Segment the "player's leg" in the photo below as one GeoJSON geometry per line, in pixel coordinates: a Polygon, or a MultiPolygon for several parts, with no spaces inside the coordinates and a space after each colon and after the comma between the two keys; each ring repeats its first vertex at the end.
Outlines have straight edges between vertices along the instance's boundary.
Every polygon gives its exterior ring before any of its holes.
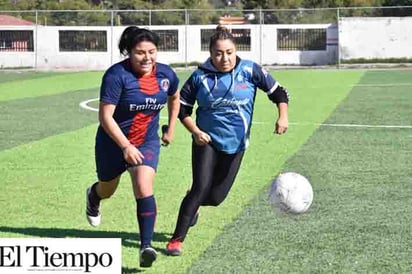
{"type": "Polygon", "coordinates": [[[192,171],[193,183],[191,189],[183,199],[179,210],[179,214],[174,233],[167,246],[167,254],[176,256],[181,255],[182,244],[186,236],[191,223],[199,207],[202,200],[208,195],[212,182],[214,168],[216,164],[217,152],[213,147],[209,145],[199,146],[193,143],[192,146],[192,171]]]}
{"type": "Polygon", "coordinates": [[[155,260],[156,260],[157,254],[155,250],[151,245],[157,213],[156,201],[153,190],[154,178],[158,163],[159,149],[160,145],[155,143],[156,144],[146,145],[138,148],[144,156],[142,165],[130,167],[128,168],[131,178],[134,196],[136,201],[136,215],[140,233],[140,267],[150,267],[155,260]]]}
{"type": "Polygon", "coordinates": [[[95,148],[95,157],[97,176],[99,181],[85,190],[87,194],[86,215],[88,222],[93,226],[97,226],[101,223],[100,204],[101,200],[111,197],[116,190],[122,173],[126,170],[125,162],[123,158],[123,154],[121,150],[114,142],[110,141],[101,142],[97,141],[95,148]]]}
{"type": "Polygon", "coordinates": [[[243,158],[244,153],[243,151],[235,154],[228,154],[220,153],[218,158],[216,168],[214,174],[212,186],[207,197],[203,200],[201,205],[208,206],[217,206],[223,202],[227,196],[234,182],[237,175],[243,158]]]}
{"type": "Polygon", "coordinates": [[[109,181],[99,181],[95,183],[90,187],[86,191],[86,216],[89,224],[95,227],[101,223],[101,219],[100,204],[101,200],[106,199],[111,197],[116,190],[120,180],[120,176],[119,176],[109,181]]]}

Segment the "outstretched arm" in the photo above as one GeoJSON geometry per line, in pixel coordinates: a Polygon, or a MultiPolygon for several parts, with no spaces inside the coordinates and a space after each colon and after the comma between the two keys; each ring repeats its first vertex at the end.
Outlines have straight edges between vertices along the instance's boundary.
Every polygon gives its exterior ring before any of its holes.
{"type": "Polygon", "coordinates": [[[192,135],[197,145],[204,145],[210,142],[211,138],[207,133],[202,131],[195,123],[190,115],[191,115],[193,107],[182,104],[181,105],[181,110],[180,108],[179,118],[185,127],[192,135]]]}
{"type": "Polygon", "coordinates": [[[275,129],[274,133],[277,134],[281,134],[286,133],[286,132],[288,128],[288,104],[284,102],[282,102],[277,105],[278,109],[278,118],[275,125],[275,129]]]}
{"type": "Polygon", "coordinates": [[[144,158],[143,154],[133,145],[130,142],[127,138],[123,133],[113,117],[113,115],[116,105],[100,102],[99,109],[99,118],[100,124],[105,131],[122,150],[125,161],[129,163],[134,165],[142,163],[142,158],[144,158]]]}

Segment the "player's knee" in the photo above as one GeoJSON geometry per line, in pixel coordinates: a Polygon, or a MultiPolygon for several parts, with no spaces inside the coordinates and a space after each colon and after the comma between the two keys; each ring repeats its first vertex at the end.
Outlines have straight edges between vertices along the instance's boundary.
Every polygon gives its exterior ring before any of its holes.
{"type": "Polygon", "coordinates": [[[113,194],[114,193],[102,193],[99,195],[101,199],[106,199],[110,198],[113,194]]]}
{"type": "Polygon", "coordinates": [[[217,206],[221,204],[224,200],[226,196],[218,195],[210,195],[206,201],[206,205],[211,206],[217,206]]]}
{"type": "Polygon", "coordinates": [[[117,188],[119,182],[120,176],[117,177],[107,182],[99,181],[96,187],[96,189],[98,196],[102,199],[107,199],[111,197],[115,192],[117,188]]]}
{"type": "Polygon", "coordinates": [[[99,195],[101,199],[107,199],[111,197],[114,194],[115,190],[116,189],[108,188],[103,188],[98,192],[98,196],[99,195]]]}

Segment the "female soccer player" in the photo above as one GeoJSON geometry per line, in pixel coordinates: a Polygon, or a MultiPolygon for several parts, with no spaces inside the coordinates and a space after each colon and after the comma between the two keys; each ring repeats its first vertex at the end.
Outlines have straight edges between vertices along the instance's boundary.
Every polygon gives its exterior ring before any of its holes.
{"type": "Polygon", "coordinates": [[[119,46],[120,53],[129,57],[124,60],[110,67],[103,76],[100,92],[99,119],[100,124],[96,133],[95,154],[96,166],[98,181],[87,189],[87,208],[86,213],[87,219],[92,226],[97,226],[101,223],[100,201],[110,197],[116,190],[122,173],[127,170],[130,174],[137,206],[136,213],[139,226],[141,246],[140,255],[140,267],[150,267],[157,256],[156,251],[151,245],[157,211],[153,188],[154,177],[157,167],[160,148],[160,142],[158,134],[159,124],[159,111],[168,103],[168,128],[162,135],[161,140],[166,146],[172,141],[179,108],[178,78],[172,69],[168,66],[157,62],[157,53],[158,37],[149,30],[132,26],[125,29],[121,36],[119,46]]]}
{"type": "Polygon", "coordinates": [[[181,90],[179,119],[192,135],[192,187],[181,203],[175,231],[166,248],[168,255],[180,256],[182,252],[182,244],[190,227],[197,218],[199,206],[217,206],[223,202],[233,184],[241,163],[248,142],[257,87],[263,90],[278,107],[278,116],[274,132],[278,134],[286,133],[288,126],[288,92],[259,65],[249,60],[243,60],[236,55],[236,47],[234,38],[230,31],[219,26],[217,30],[210,40],[209,50],[210,56],[188,79],[181,90]],[[196,122],[191,118],[192,111],[197,101],[196,122]]]}

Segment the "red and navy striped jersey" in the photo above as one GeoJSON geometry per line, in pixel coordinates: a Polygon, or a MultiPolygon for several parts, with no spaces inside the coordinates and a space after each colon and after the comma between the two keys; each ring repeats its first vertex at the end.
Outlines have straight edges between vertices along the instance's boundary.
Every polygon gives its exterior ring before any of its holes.
{"type": "MultiPolygon", "coordinates": [[[[147,141],[154,141],[159,140],[158,132],[159,122],[159,114],[162,108],[166,105],[168,96],[174,95],[178,88],[179,81],[176,74],[167,64],[156,63],[153,71],[148,75],[138,76],[133,72],[129,59],[126,59],[108,68],[103,77],[100,92],[100,101],[111,104],[116,106],[113,117],[125,135],[133,145],[138,146],[147,141]]],[[[107,134],[100,129],[101,134],[107,134]]]]}

